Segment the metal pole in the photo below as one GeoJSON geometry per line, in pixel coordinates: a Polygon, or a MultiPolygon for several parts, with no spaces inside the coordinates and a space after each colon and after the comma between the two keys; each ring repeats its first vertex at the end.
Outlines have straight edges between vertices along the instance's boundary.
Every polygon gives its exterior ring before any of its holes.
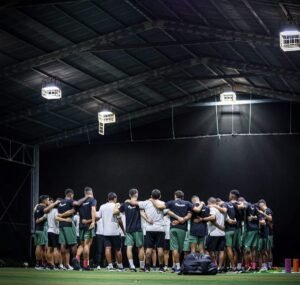
{"type": "Polygon", "coordinates": [[[33,242],[32,235],[34,234],[34,230],[35,224],[33,217],[33,210],[36,204],[38,204],[39,200],[39,146],[35,144],[34,149],[34,166],[31,170],[31,196],[30,194],[31,199],[30,218],[31,222],[30,233],[30,243],[29,250],[30,250],[29,254],[30,260],[32,260],[32,256],[33,242]]]}

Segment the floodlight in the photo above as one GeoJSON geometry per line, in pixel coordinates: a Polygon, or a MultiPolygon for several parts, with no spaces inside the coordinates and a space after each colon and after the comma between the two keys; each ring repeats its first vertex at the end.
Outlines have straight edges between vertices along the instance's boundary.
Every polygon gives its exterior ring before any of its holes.
{"type": "Polygon", "coordinates": [[[236,102],[236,93],[233,91],[226,91],[228,92],[224,92],[220,94],[220,101],[224,103],[233,104],[236,102]]]}
{"type": "Polygon", "coordinates": [[[282,50],[286,52],[289,51],[295,51],[300,50],[300,31],[298,30],[287,30],[289,31],[284,31],[280,32],[280,46],[282,50]]]}
{"type": "Polygon", "coordinates": [[[62,91],[60,87],[58,81],[53,78],[46,78],[48,79],[44,80],[42,87],[41,92],[42,97],[49,100],[54,100],[61,99],[62,95],[62,91]]]}

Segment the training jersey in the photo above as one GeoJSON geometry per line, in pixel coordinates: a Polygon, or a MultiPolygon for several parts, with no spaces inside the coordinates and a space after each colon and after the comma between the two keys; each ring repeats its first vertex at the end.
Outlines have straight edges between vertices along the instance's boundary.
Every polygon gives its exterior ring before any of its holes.
{"type": "Polygon", "coordinates": [[[141,224],[141,217],[140,210],[139,206],[133,206],[128,203],[123,203],[119,209],[120,212],[125,214],[126,220],[126,232],[129,233],[135,232],[142,231],[141,224]]]}
{"type": "MultiPolygon", "coordinates": [[[[225,202],[222,206],[226,208],[227,210],[227,215],[231,220],[237,219],[237,208],[236,204],[230,201],[229,202],[225,202]]],[[[229,224],[229,223],[225,221],[225,230],[228,231],[236,230],[237,226],[237,224],[229,224]]]]}
{"type": "Polygon", "coordinates": [[[106,236],[118,236],[120,235],[118,222],[117,217],[116,215],[113,215],[113,210],[116,204],[112,202],[108,202],[100,206],[99,212],[99,216],[101,220],[102,218],[103,228],[103,235],[106,236]]]}
{"type": "Polygon", "coordinates": [[[153,224],[146,223],[146,232],[148,231],[163,232],[165,231],[164,218],[164,216],[163,211],[156,208],[151,201],[147,200],[146,201],[142,201],[138,202],[138,206],[142,209],[144,209],[148,219],[153,221],[153,224]]]}
{"type": "Polygon", "coordinates": [[[165,232],[165,239],[168,240],[170,239],[170,224],[171,226],[170,222],[171,224],[170,217],[167,215],[164,216],[165,232]]]}
{"type": "MultiPolygon", "coordinates": [[[[96,224],[96,234],[99,235],[103,235],[104,233],[103,224],[103,220],[101,219],[99,219],[96,224]]],[[[99,212],[98,210],[96,217],[97,216],[98,219],[100,216],[99,212]]]]}
{"type": "MultiPolygon", "coordinates": [[[[264,239],[268,238],[268,237],[270,234],[270,226],[268,225],[268,221],[266,219],[264,215],[259,213],[258,218],[260,220],[264,220],[266,221],[266,225],[261,225],[260,223],[259,227],[259,231],[260,237],[264,239]]],[[[272,213],[271,209],[267,208],[264,212],[268,215],[272,215],[272,213]]]]}
{"type": "Polygon", "coordinates": [[[247,231],[257,231],[259,227],[259,219],[258,221],[259,213],[257,211],[257,206],[254,204],[248,204],[247,208],[246,209],[246,213],[247,219],[246,223],[247,227],[247,231]],[[247,218],[251,216],[256,216],[257,218],[250,221],[247,218]]]}
{"type": "MultiPolygon", "coordinates": [[[[203,221],[199,223],[195,223],[194,220],[195,219],[200,217],[203,218],[207,217],[210,215],[210,211],[209,207],[205,206],[204,205],[199,213],[193,212],[191,220],[191,226],[190,233],[192,236],[203,237],[207,235],[207,222],[203,221]]],[[[193,205],[196,207],[200,206],[199,205],[199,203],[197,203],[193,205]]]]}
{"type": "MultiPolygon", "coordinates": [[[[225,236],[225,232],[217,227],[211,222],[209,222],[207,223],[208,231],[208,235],[211,236],[225,236]]],[[[215,215],[217,224],[221,225],[219,226],[224,226],[225,220],[224,214],[223,214],[217,209],[213,207],[211,207],[210,210],[210,215],[215,215]]]]}
{"type": "MultiPolygon", "coordinates": [[[[63,199],[58,205],[58,213],[61,214],[65,213],[67,211],[74,209],[73,205],[73,201],[75,200],[69,199],[63,199]]],[[[72,227],[73,223],[74,222],[70,222],[60,221],[59,224],[59,228],[68,227],[72,227]]],[[[69,216],[72,218],[73,216],[74,215],[69,216]]]]}
{"type": "MultiPolygon", "coordinates": [[[[173,200],[166,202],[166,208],[170,210],[174,213],[180,217],[184,217],[193,210],[193,205],[191,202],[179,199],[175,199],[177,200],[173,200]]],[[[171,223],[171,228],[175,228],[185,230],[186,232],[187,228],[187,222],[186,222],[183,224],[172,225],[171,223]]],[[[171,218],[171,222],[175,220],[172,216],[171,218]]]]}
{"type": "Polygon", "coordinates": [[[97,203],[97,200],[91,197],[88,197],[85,202],[80,205],[79,210],[80,221],[79,228],[83,230],[87,230],[89,228],[90,224],[84,224],[83,225],[82,220],[88,220],[92,219],[92,207],[96,207],[97,203]]]}
{"type": "Polygon", "coordinates": [[[56,234],[59,234],[59,223],[56,219],[57,213],[58,215],[58,210],[55,208],[53,208],[47,215],[48,230],[46,231],[48,232],[56,234]]]}
{"type": "Polygon", "coordinates": [[[34,212],[35,228],[36,231],[43,231],[44,229],[45,224],[45,220],[41,221],[43,222],[37,223],[36,220],[39,219],[44,216],[44,209],[47,207],[44,205],[38,204],[34,212]]]}

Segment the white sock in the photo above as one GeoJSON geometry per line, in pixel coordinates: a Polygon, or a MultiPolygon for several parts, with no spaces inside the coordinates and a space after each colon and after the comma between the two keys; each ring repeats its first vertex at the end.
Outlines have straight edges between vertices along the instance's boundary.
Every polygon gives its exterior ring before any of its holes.
{"type": "Polygon", "coordinates": [[[176,264],[174,262],[172,268],[175,268],[176,266],[176,264]]]}
{"type": "Polygon", "coordinates": [[[121,263],[117,263],[118,268],[123,269],[123,264],[121,263]]]}
{"type": "Polygon", "coordinates": [[[134,259],[130,259],[128,260],[129,262],[130,268],[135,268],[135,266],[133,260],[134,259]]]}
{"type": "Polygon", "coordinates": [[[242,268],[242,264],[241,263],[237,263],[237,268],[238,270],[242,268]]]}
{"type": "Polygon", "coordinates": [[[145,262],[143,261],[138,262],[140,263],[140,268],[142,268],[142,270],[145,266],[145,262]]]}
{"type": "Polygon", "coordinates": [[[180,263],[176,263],[175,266],[176,264],[176,269],[180,269],[180,263]]]}

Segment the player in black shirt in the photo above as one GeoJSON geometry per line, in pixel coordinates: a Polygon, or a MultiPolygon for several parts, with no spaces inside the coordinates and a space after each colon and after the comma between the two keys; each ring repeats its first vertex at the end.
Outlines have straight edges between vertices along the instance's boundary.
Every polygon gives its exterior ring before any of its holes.
{"type": "MultiPolygon", "coordinates": [[[[70,249],[72,249],[73,256],[77,255],[76,254],[77,248],[77,244],[76,229],[74,223],[71,221],[59,221],[59,242],[61,246],[61,252],[62,256],[65,261],[65,266],[67,270],[73,270],[69,263],[70,259],[70,249]]],[[[58,205],[58,213],[57,217],[62,218],[72,218],[75,212],[74,207],[78,207],[87,200],[88,196],[85,197],[77,201],[73,200],[74,196],[74,191],[69,188],[65,190],[65,199],[61,200],[61,201],[58,205]]]]}
{"type": "Polygon", "coordinates": [[[47,217],[44,212],[44,210],[47,206],[49,202],[49,196],[47,195],[43,195],[39,197],[39,201],[40,203],[36,206],[34,210],[35,232],[35,242],[36,250],[35,248],[36,263],[36,267],[34,268],[38,269],[36,270],[43,269],[46,264],[44,264],[43,265],[43,261],[46,263],[46,259],[45,257],[46,253],[45,248],[47,244],[47,230],[45,230],[45,224],[47,217]]]}

